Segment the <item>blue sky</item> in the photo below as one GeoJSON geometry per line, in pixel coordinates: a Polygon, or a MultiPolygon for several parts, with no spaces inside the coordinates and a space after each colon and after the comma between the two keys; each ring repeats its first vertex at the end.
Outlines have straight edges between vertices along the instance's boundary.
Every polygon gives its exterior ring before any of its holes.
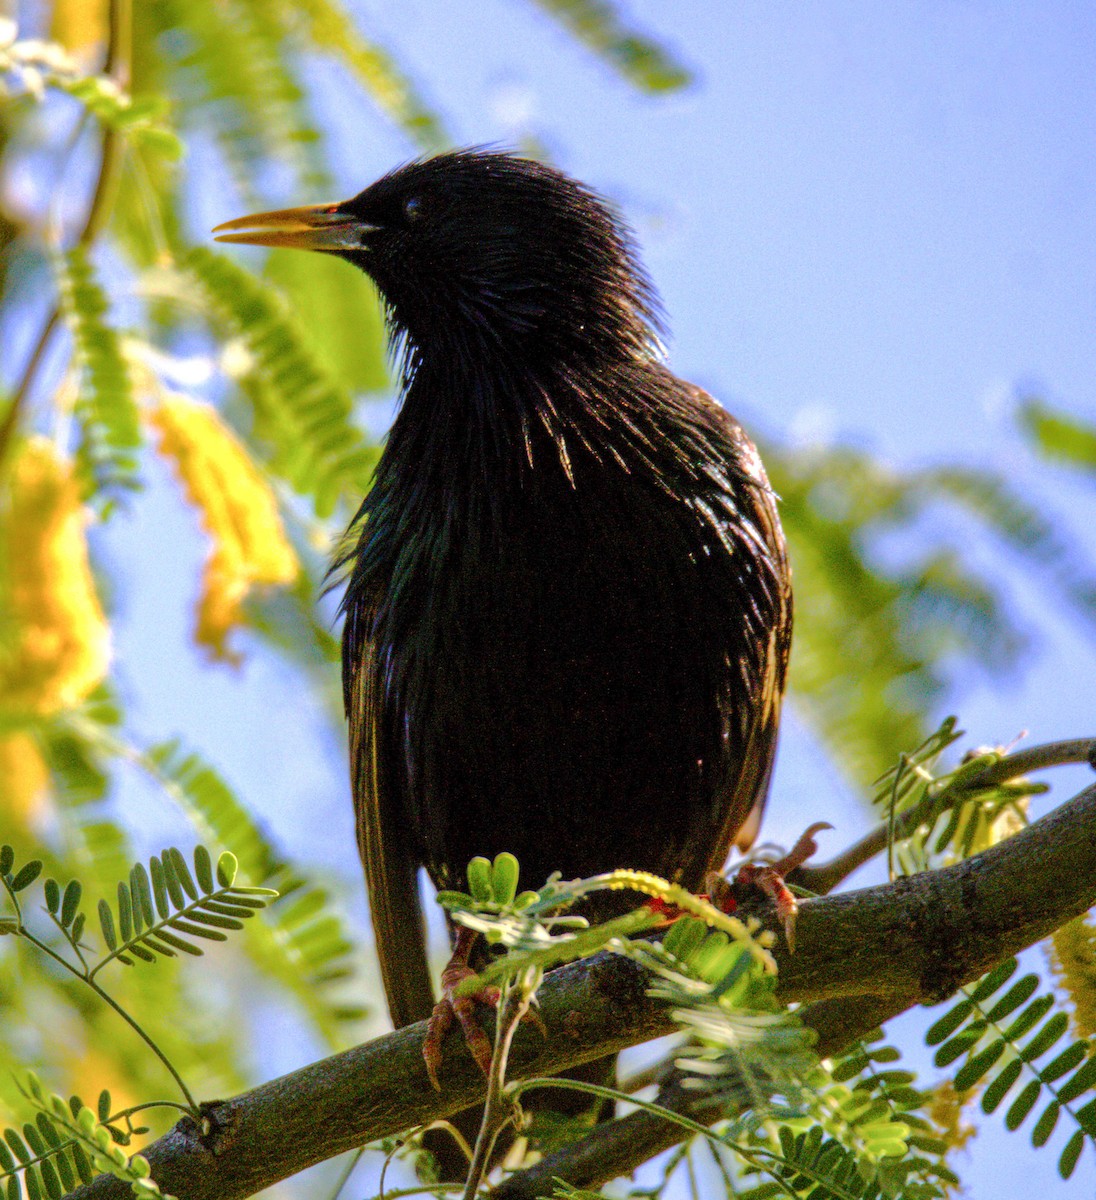
{"type": "MultiPolygon", "coordinates": [[[[630,18],[672,47],[698,76],[689,91],[662,100],[638,96],[529,5],[497,0],[374,0],[361,4],[362,28],[383,39],[417,75],[459,142],[538,140],[563,167],[616,199],[635,228],[673,329],[670,361],[760,431],[803,438],[845,438],[903,466],[954,459],[994,466],[1045,498],[1096,549],[1092,490],[1034,469],[1010,426],[1014,395],[1030,387],[1083,414],[1096,415],[1096,220],[1096,7],[1082,3],[764,3],[629,3],[630,18]]],[[[269,818],[285,842],[307,837],[312,858],[357,881],[341,744],[332,745],[319,713],[304,712],[292,673],[256,658],[238,674],[184,667],[189,613],[164,608],[165,595],[192,596],[204,547],[167,490],[157,486],[115,543],[120,558],[150,541],[179,548],[170,560],[133,559],[118,589],[127,613],[120,662],[150,738],[201,725],[211,731],[202,747],[254,803],[274,777],[289,801],[269,818]],[[179,679],[167,692],[145,687],[160,659],[179,679]]],[[[1096,656],[1068,618],[1045,614],[1047,632],[1020,676],[1005,682],[968,681],[959,710],[973,741],[1007,741],[1025,727],[1036,741],[1091,733],[1096,656]]],[[[833,850],[852,839],[866,818],[792,719],[764,835],[787,842],[821,813],[834,820],[833,850]]],[[[1069,1186],[1057,1179],[1054,1149],[1032,1152],[1024,1134],[1004,1135],[994,1118],[963,1163],[972,1196],[1063,1198],[1092,1193],[1096,1171],[1090,1154],[1069,1186]]],[[[336,69],[315,71],[323,118],[331,120],[341,192],[354,192],[412,152],[336,69]]],[[[270,1067],[280,1072],[308,1058],[308,1046],[293,1042],[272,1053],[270,1067]]],[[[1009,579],[1022,612],[1046,606],[1020,573],[1009,579]]],[[[204,228],[235,213],[211,190],[202,196],[204,228]]],[[[286,204],[329,198],[286,194],[286,204]]]]}

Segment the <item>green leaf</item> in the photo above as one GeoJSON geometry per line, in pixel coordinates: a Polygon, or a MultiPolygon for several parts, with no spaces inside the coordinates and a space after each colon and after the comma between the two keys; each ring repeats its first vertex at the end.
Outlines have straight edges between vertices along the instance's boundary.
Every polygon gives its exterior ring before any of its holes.
{"type": "Polygon", "coordinates": [[[1074,1113],[1075,1118],[1085,1132],[1091,1137],[1096,1138],[1096,1098],[1088,1102],[1074,1113]]]}
{"type": "Polygon", "coordinates": [[[47,909],[51,914],[56,915],[60,909],[61,897],[59,885],[55,879],[50,878],[46,880],[43,888],[47,909]]]}
{"type": "Polygon", "coordinates": [[[1005,1052],[1006,1044],[1003,1038],[998,1038],[972,1057],[960,1070],[955,1076],[954,1085],[957,1091],[962,1092],[968,1090],[983,1077],[986,1072],[1000,1057],[1005,1052]]]}
{"type": "Polygon", "coordinates": [[[143,926],[139,906],[133,905],[130,890],[125,882],[119,881],[117,888],[119,927],[120,937],[123,942],[128,942],[132,936],[134,932],[139,932],[143,926]]]}
{"type": "Polygon", "coordinates": [[[984,1024],[963,1029],[947,1042],[940,1046],[934,1056],[934,1064],[939,1067],[947,1066],[972,1049],[981,1036],[984,1030],[984,1024]]]}
{"type": "Polygon", "coordinates": [[[77,1176],[72,1165],[71,1148],[56,1155],[53,1160],[59,1172],[63,1193],[68,1193],[76,1189],[77,1183],[77,1176]]]}
{"type": "MultiPolygon", "coordinates": [[[[204,953],[200,947],[196,947],[186,940],[175,935],[161,925],[156,930],[153,935],[146,935],[145,943],[151,945],[153,937],[158,941],[174,949],[192,956],[199,957],[204,953]]],[[[156,949],[162,953],[164,949],[162,945],[157,945],[156,949]]]]}
{"type": "Polygon", "coordinates": [[[36,1156],[44,1156],[48,1151],[47,1146],[43,1139],[39,1130],[36,1125],[28,1122],[23,1124],[23,1135],[27,1144],[36,1156]]]}
{"type": "Polygon", "coordinates": [[[202,845],[196,845],[194,852],[194,859],[195,873],[202,892],[208,895],[213,891],[215,886],[213,876],[211,859],[208,850],[202,845]]]}
{"type": "Polygon", "coordinates": [[[1070,1071],[1084,1060],[1086,1051],[1084,1046],[1080,1043],[1072,1043],[1040,1070],[1040,1077],[1047,1083],[1053,1082],[1070,1071]]]}
{"type": "Polygon", "coordinates": [[[976,986],[970,994],[970,999],[976,1003],[982,1003],[1001,987],[1014,973],[1018,966],[1018,961],[1013,957],[1000,964],[985,976],[976,986]]]}
{"type": "Polygon", "coordinates": [[[477,856],[469,862],[467,869],[467,877],[470,891],[476,903],[489,903],[493,897],[491,882],[491,861],[481,856],[477,856]]]}
{"type": "Polygon", "coordinates": [[[1037,989],[1039,981],[1037,975],[1029,974],[1013,985],[1006,994],[997,1001],[986,1015],[987,1019],[992,1022],[999,1022],[1028,1000],[1037,989]]]}
{"type": "Polygon", "coordinates": [[[512,903],[516,894],[519,875],[519,865],[515,855],[503,851],[495,857],[491,872],[491,890],[494,902],[505,907],[512,903]]]}
{"type": "Polygon", "coordinates": [[[172,905],[175,909],[181,909],[186,905],[187,899],[179,879],[176,874],[173,860],[168,850],[163,850],[160,857],[164,876],[165,885],[172,905]]]}
{"type": "Polygon", "coordinates": [[[994,1112],[1019,1077],[1022,1069],[1022,1062],[1018,1059],[1011,1059],[992,1080],[983,1093],[981,1104],[984,1112],[990,1114],[994,1112]]]}
{"type": "Polygon", "coordinates": [[[156,919],[153,907],[151,890],[148,872],[140,862],[131,867],[130,878],[130,888],[133,900],[135,932],[137,928],[137,917],[139,912],[146,926],[152,926],[156,919]]]}
{"type": "Polygon", "coordinates": [[[138,451],[143,441],[131,376],[117,331],[107,323],[109,307],[84,248],[78,245],[61,257],[59,264],[63,310],[74,340],[80,380],[74,411],[81,434],[76,453],[76,468],[83,482],[84,496],[106,511],[127,492],[138,488],[138,451]]]}
{"type": "Polygon", "coordinates": [[[5,1127],[3,1134],[4,1138],[11,1150],[21,1164],[28,1163],[33,1156],[17,1130],[11,1127],[5,1127]]]}
{"type": "Polygon", "coordinates": [[[1021,425],[1031,440],[1047,458],[1072,466],[1096,472],[1096,428],[1074,416],[1033,397],[1024,402],[1019,413],[1021,425]]]}
{"type": "Polygon", "coordinates": [[[71,1150],[74,1166],[81,1183],[86,1186],[91,1184],[95,1173],[84,1149],[81,1145],[77,1144],[71,1150]]]}
{"type": "MultiPolygon", "coordinates": [[[[207,922],[211,922],[212,918],[199,913],[190,914],[190,921],[179,917],[172,918],[169,923],[171,928],[181,933],[216,941],[227,941],[227,935],[215,928],[203,927],[207,922]]],[[[242,923],[237,923],[237,928],[243,928],[242,923]]]]}
{"type": "Polygon", "coordinates": [[[1042,1091],[1042,1084],[1036,1079],[1032,1079],[1024,1085],[1018,1097],[1014,1099],[1005,1115],[1005,1122],[1007,1129],[1016,1130],[1028,1119],[1028,1115],[1035,1106],[1042,1091]]]}
{"type": "Polygon", "coordinates": [[[66,886],[61,907],[60,921],[62,926],[66,928],[71,925],[76,916],[82,896],[82,885],[76,880],[71,880],[66,886]]]}
{"type": "MultiPolygon", "coordinates": [[[[177,847],[171,847],[165,853],[165,857],[170,859],[174,876],[179,882],[188,897],[194,901],[199,900],[199,892],[182,852],[177,847]]],[[[195,847],[195,861],[197,861],[198,847],[195,847]]],[[[178,907],[183,907],[183,900],[178,901],[178,907]]]]}
{"type": "Polygon", "coordinates": [[[60,1181],[52,1161],[47,1158],[38,1164],[38,1169],[44,1189],[50,1200],[61,1200],[63,1193],[60,1181]]]}
{"type": "Polygon", "coordinates": [[[1060,1105],[1056,1100],[1052,1100],[1040,1116],[1032,1132],[1032,1144],[1037,1148],[1043,1146],[1049,1139],[1055,1128],[1060,1112],[1060,1105]]]}
{"type": "Polygon", "coordinates": [[[238,861],[235,855],[228,851],[224,851],[219,856],[216,866],[216,876],[219,884],[226,888],[231,887],[236,877],[238,869],[238,861]]]}
{"type": "Polygon", "coordinates": [[[1058,1098],[1061,1103],[1066,1104],[1077,1098],[1090,1088],[1096,1083],[1096,1055],[1094,1055],[1062,1086],[1058,1090],[1058,1098]]]}
{"type": "Polygon", "coordinates": [[[621,21],[615,6],[605,0],[536,0],[537,4],[561,23],[581,42],[631,84],[643,92],[655,94],[678,90],[692,82],[691,72],[672,57],[669,51],[657,42],[626,28],[621,21]]]}
{"type": "Polygon", "coordinates": [[[39,877],[44,864],[39,860],[30,860],[15,874],[9,885],[13,892],[19,892],[30,886],[39,877]]]}
{"type": "Polygon", "coordinates": [[[149,865],[152,884],[152,891],[158,916],[162,919],[166,918],[171,910],[168,901],[168,896],[162,863],[157,856],[151,856],[149,865]]]}
{"type": "Polygon", "coordinates": [[[1061,1177],[1067,1180],[1071,1177],[1079,1159],[1084,1143],[1084,1132],[1077,1129],[1066,1143],[1058,1162],[1058,1170],[1061,1177]]]}
{"type": "Polygon", "coordinates": [[[1068,1028],[1068,1018],[1065,1013],[1057,1012],[1050,1016],[1039,1031],[1022,1051],[1021,1057],[1026,1061],[1031,1062],[1045,1053],[1058,1041],[1068,1028]]]}

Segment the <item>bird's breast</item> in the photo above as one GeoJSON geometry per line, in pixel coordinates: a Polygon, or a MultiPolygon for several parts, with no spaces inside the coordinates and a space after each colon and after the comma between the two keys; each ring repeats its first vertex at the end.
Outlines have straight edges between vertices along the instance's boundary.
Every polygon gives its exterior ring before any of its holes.
{"type": "MultiPolygon", "coordinates": [[[[682,876],[695,887],[712,852],[714,796],[727,787],[733,756],[742,754],[743,661],[751,656],[748,606],[735,601],[734,577],[744,569],[744,550],[732,546],[689,498],[618,471],[601,473],[597,488],[572,485],[524,490],[485,519],[481,510],[456,514],[451,504],[397,548],[393,573],[376,584],[374,637],[383,703],[384,752],[399,774],[409,822],[435,883],[453,887],[471,856],[509,850],[523,863],[525,883],[537,886],[552,869],[579,876],[625,864],[682,876]]],[[[745,673],[756,675],[762,665],[749,662],[745,673]]]]}

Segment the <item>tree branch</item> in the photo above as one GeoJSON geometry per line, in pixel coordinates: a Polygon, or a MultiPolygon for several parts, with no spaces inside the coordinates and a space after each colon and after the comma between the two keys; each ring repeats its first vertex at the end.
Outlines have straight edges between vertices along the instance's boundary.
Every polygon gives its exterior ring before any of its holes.
{"type": "MultiPolygon", "coordinates": [[[[1004,958],[1036,942],[1096,902],[1096,789],[1095,785],[1014,837],[958,865],[869,889],[803,902],[798,919],[799,947],[794,957],[778,949],[780,999],[812,1005],[808,1015],[827,1047],[836,1048],[915,1003],[939,1001],[1004,958]]],[[[240,1200],[315,1163],[374,1140],[452,1114],[484,1098],[484,1080],[456,1037],[447,1044],[440,1095],[429,1086],[421,1054],[425,1021],[266,1083],[230,1100],[208,1105],[202,1130],[187,1118],[145,1151],[160,1187],[183,1200],[240,1200]]],[[[523,1027],[515,1039],[510,1061],[510,1078],[550,1075],[673,1031],[666,1012],[646,995],[647,975],[630,961],[607,954],[549,973],[538,994],[548,1037],[523,1027]]],[[[108,1176],[72,1194],[82,1200],[127,1197],[129,1186],[108,1176]]],[[[623,1155],[581,1179],[596,1183],[641,1161],[623,1155]]],[[[608,1128],[634,1131],[641,1123],[614,1122],[608,1128]]],[[[642,1142],[644,1159],[660,1149],[656,1142],[642,1142]]]]}
{"type": "MultiPolygon", "coordinates": [[[[1003,757],[968,780],[965,790],[957,796],[957,800],[968,792],[1000,784],[1027,774],[1057,766],[1086,763],[1096,768],[1096,739],[1074,739],[1030,747],[1003,757]]],[[[883,822],[832,860],[821,864],[806,864],[789,877],[790,881],[818,894],[827,894],[861,866],[886,849],[891,832],[887,822],[883,822]]],[[[893,835],[896,840],[909,836],[922,818],[918,812],[912,810],[898,818],[893,835]]]]}

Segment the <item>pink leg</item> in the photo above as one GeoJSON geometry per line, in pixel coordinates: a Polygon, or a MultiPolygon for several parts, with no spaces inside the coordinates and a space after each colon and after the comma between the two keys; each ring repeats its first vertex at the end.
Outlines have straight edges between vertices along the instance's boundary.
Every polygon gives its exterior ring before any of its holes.
{"type": "MultiPolygon", "coordinates": [[[[466,993],[458,991],[459,986],[477,974],[468,964],[477,933],[465,927],[458,927],[454,949],[441,978],[441,998],[435,1006],[429,1022],[427,1035],[423,1045],[423,1056],[431,1083],[436,1090],[441,1090],[438,1075],[443,1060],[442,1043],[455,1017],[460,1025],[469,1050],[485,1076],[489,1074],[493,1056],[493,1046],[477,1017],[477,1006],[482,1004],[496,1009],[500,998],[500,990],[495,986],[485,987],[466,993]]],[[[538,1013],[530,1008],[521,1019],[543,1026],[538,1013]]]]}

